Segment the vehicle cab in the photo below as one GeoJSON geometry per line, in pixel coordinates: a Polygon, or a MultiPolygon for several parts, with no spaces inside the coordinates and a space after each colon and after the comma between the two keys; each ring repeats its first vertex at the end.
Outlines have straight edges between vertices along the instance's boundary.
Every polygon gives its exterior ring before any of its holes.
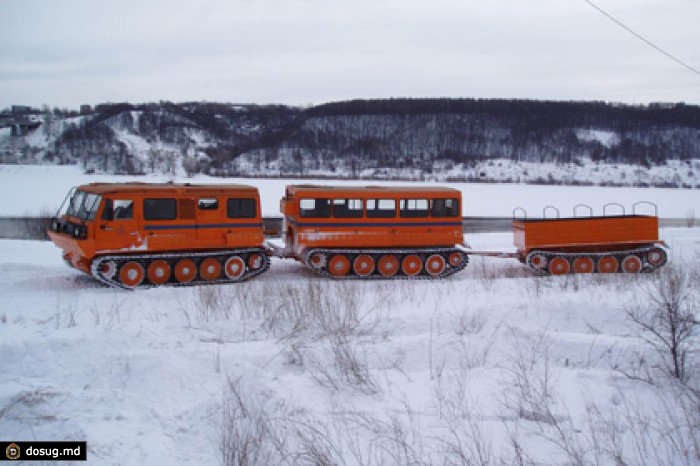
{"type": "Polygon", "coordinates": [[[95,248],[95,232],[96,220],[102,209],[102,195],[94,190],[89,185],[71,189],[52,221],[48,234],[51,240],[64,251],[63,258],[69,265],[85,272],[89,271],[90,259],[94,256],[95,248]]]}

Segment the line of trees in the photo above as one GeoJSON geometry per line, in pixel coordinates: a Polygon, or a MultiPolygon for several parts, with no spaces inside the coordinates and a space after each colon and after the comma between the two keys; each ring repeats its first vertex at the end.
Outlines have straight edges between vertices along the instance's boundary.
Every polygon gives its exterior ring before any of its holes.
{"type": "MultiPolygon", "coordinates": [[[[516,161],[574,163],[582,159],[614,163],[630,163],[648,167],[672,160],[700,159],[700,107],[682,104],[655,104],[644,106],[631,106],[598,102],[560,102],[517,100],[459,99],[386,99],[337,102],[304,108],[275,105],[240,105],[200,102],[179,103],[163,102],[137,105],[122,103],[97,105],[90,115],[66,117],[63,124],[52,124],[60,134],[49,135],[51,141],[44,158],[55,163],[81,163],[87,167],[111,172],[136,173],[157,166],[148,159],[152,151],[173,150],[182,156],[206,158],[206,164],[189,162],[190,166],[225,171],[240,171],[242,165],[258,168],[274,168],[299,175],[306,165],[331,172],[340,167],[351,167],[353,171],[382,168],[407,168],[430,172],[434,166],[447,163],[470,165],[490,158],[503,158],[516,161]],[[134,136],[144,141],[148,147],[130,145],[128,139],[134,136]]],[[[51,116],[52,123],[62,117],[54,112],[51,116]]]]}

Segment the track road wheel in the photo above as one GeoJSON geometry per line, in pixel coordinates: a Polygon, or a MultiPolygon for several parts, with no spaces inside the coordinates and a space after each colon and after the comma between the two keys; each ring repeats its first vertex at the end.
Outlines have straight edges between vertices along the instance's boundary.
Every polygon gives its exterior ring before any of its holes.
{"type": "Polygon", "coordinates": [[[399,268],[399,261],[396,256],[392,255],[383,255],[380,259],[378,264],[378,268],[380,273],[383,277],[392,277],[398,272],[399,268]]]}
{"type": "Polygon", "coordinates": [[[575,273],[580,274],[592,273],[595,268],[595,264],[592,258],[588,257],[578,257],[573,261],[573,266],[575,273]]]}
{"type": "MultiPolygon", "coordinates": [[[[117,267],[116,262],[109,260],[104,262],[99,265],[99,273],[108,279],[112,279],[116,275],[117,267]]],[[[68,259],[68,263],[72,268],[72,265],[68,259]]]]}
{"type": "Polygon", "coordinates": [[[653,247],[647,254],[647,259],[650,264],[656,268],[662,266],[667,260],[667,256],[666,252],[662,249],[658,247],[653,247]]]}
{"type": "Polygon", "coordinates": [[[190,259],[180,259],[176,264],[174,268],[174,274],[177,281],[184,284],[188,283],[194,280],[196,276],[197,271],[197,267],[194,261],[190,259]]]}
{"type": "Polygon", "coordinates": [[[313,268],[318,270],[325,266],[327,262],[327,258],[325,254],[321,252],[314,252],[309,258],[309,265],[313,268]]]}
{"type": "Polygon", "coordinates": [[[423,264],[421,258],[417,255],[412,254],[408,255],[402,260],[401,267],[404,274],[410,277],[415,276],[421,272],[423,264]]]}
{"type": "Polygon", "coordinates": [[[464,261],[464,254],[460,252],[452,252],[449,256],[449,262],[452,267],[457,267],[461,266],[464,261]]]}
{"type": "Polygon", "coordinates": [[[221,264],[217,258],[210,257],[203,260],[200,265],[199,269],[200,277],[205,280],[210,281],[216,280],[221,278],[222,272],[222,268],[221,264]]]}
{"type": "Polygon", "coordinates": [[[622,270],[626,273],[632,274],[641,272],[642,268],[642,262],[640,258],[634,255],[628,255],[623,259],[622,264],[622,270]]]}
{"type": "Polygon", "coordinates": [[[543,254],[539,254],[539,253],[533,255],[530,261],[530,265],[535,268],[539,270],[544,270],[546,269],[548,264],[548,260],[546,256],[543,254]]]}
{"type": "Polygon", "coordinates": [[[375,267],[375,260],[371,256],[366,254],[363,254],[356,257],[353,263],[353,269],[356,274],[363,277],[370,275],[374,271],[375,267]]]}
{"type": "Polygon", "coordinates": [[[162,285],[166,283],[170,279],[171,273],[171,268],[167,261],[160,259],[158,259],[151,262],[148,267],[147,272],[148,279],[152,284],[157,285],[162,285]]]}
{"type": "Polygon", "coordinates": [[[599,273],[616,273],[619,268],[619,264],[617,259],[613,256],[609,255],[605,255],[598,260],[597,268],[599,273]]]}
{"type": "Polygon", "coordinates": [[[426,261],[425,266],[428,273],[432,276],[437,276],[443,273],[446,268],[446,261],[442,256],[438,254],[434,254],[429,257],[426,261]]]}
{"type": "Polygon", "coordinates": [[[135,261],[130,261],[123,265],[119,273],[119,277],[122,284],[127,287],[132,288],[138,287],[142,283],[145,276],[145,272],[143,266],[139,263],[135,261]]]}
{"type": "Polygon", "coordinates": [[[350,270],[351,266],[350,261],[344,254],[335,255],[330,259],[328,268],[331,275],[338,278],[346,276],[350,270]]]}
{"type": "Polygon", "coordinates": [[[568,260],[562,257],[555,257],[549,262],[548,271],[553,275],[565,275],[569,273],[571,269],[570,264],[568,260]]]}
{"type": "Polygon", "coordinates": [[[245,272],[245,262],[242,258],[237,256],[233,256],[228,259],[225,263],[224,268],[224,272],[227,277],[231,280],[237,280],[241,278],[245,272]]]}

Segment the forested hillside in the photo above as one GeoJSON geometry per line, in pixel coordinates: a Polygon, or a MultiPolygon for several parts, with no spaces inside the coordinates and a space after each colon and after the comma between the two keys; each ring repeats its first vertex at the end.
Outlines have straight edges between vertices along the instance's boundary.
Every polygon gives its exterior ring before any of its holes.
{"type": "Polygon", "coordinates": [[[681,104],[659,104],[632,106],[599,102],[552,102],[515,100],[439,99],[395,99],[337,102],[308,108],[207,103],[104,104],[81,115],[46,108],[36,116],[44,124],[24,135],[11,136],[8,129],[0,134],[0,149],[3,163],[47,163],[80,164],[88,171],[136,174],[150,172],[203,172],[224,176],[310,176],[572,183],[587,183],[686,186],[700,185],[700,107],[681,104]]]}

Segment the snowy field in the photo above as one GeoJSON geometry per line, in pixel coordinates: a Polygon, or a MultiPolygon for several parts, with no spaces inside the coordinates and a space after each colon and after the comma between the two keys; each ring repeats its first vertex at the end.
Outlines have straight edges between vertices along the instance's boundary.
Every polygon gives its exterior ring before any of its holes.
{"type": "MultiPolygon", "coordinates": [[[[318,277],[293,262],[273,259],[271,270],[257,279],[234,285],[150,289],[131,292],[104,287],[63,265],[59,250],[48,242],[2,240],[0,244],[0,431],[5,440],[87,440],[89,464],[116,465],[167,464],[346,464],[350,465],[421,464],[565,464],[698,465],[699,415],[696,401],[661,369],[666,360],[643,341],[641,330],[631,322],[628,311],[649,308],[648,294],[665,274],[630,276],[536,277],[513,260],[475,258],[466,270],[444,281],[332,281],[318,277]]],[[[700,228],[664,229],[661,236],[672,246],[675,265],[690,274],[685,288],[697,301],[700,228]]],[[[477,249],[509,249],[511,234],[468,235],[467,240],[477,249]]],[[[689,375],[698,355],[691,354],[687,359],[689,375]]],[[[79,180],[65,179],[66,187],[79,180]]]]}
{"type": "MultiPolygon", "coordinates": [[[[700,218],[700,189],[633,188],[554,186],[515,184],[496,184],[438,183],[461,189],[464,198],[463,216],[481,216],[510,217],[516,207],[523,207],[531,217],[541,216],[544,206],[553,206],[560,210],[561,216],[571,216],[575,205],[586,204],[592,207],[595,215],[603,215],[603,206],[609,203],[619,203],[626,209],[626,213],[632,213],[633,204],[640,201],[652,202],[658,206],[659,217],[684,219],[689,215],[700,218]]],[[[310,183],[304,180],[268,179],[227,179],[198,175],[192,178],[157,175],[134,177],[110,175],[85,175],[77,166],[42,166],[0,165],[0,216],[34,216],[52,214],[57,210],[71,187],[92,182],[122,182],[129,181],[152,182],[188,182],[200,184],[213,183],[240,183],[256,186],[260,190],[264,216],[279,216],[279,201],[287,184],[310,183]]],[[[374,184],[391,185],[424,184],[426,183],[322,180],[321,184],[363,185],[374,184]]],[[[637,213],[648,214],[653,212],[653,208],[641,204],[637,213]]],[[[613,207],[607,213],[618,214],[619,210],[613,207]]],[[[579,214],[586,214],[587,210],[580,210],[579,214]]]]}
{"type": "MultiPolygon", "coordinates": [[[[474,258],[466,270],[443,281],[332,281],[316,276],[297,263],[273,258],[271,271],[251,281],[233,285],[159,288],[130,292],[107,288],[63,265],[60,251],[49,242],[0,240],[0,430],[3,440],[87,440],[90,464],[244,464],[259,465],[292,464],[400,465],[413,464],[561,464],[694,465],[700,463],[700,414],[698,398],[686,387],[700,385],[699,353],[686,353],[685,386],[668,375],[668,357],[644,339],[655,341],[633,319],[654,310],[653,301],[676,272],[684,278],[682,307],[697,316],[700,290],[700,228],[662,229],[662,237],[672,248],[673,264],[654,274],[634,276],[539,277],[511,259],[474,258]]],[[[517,205],[538,216],[548,204],[568,215],[576,204],[590,204],[599,215],[604,204],[617,201],[629,210],[635,201],[654,201],[662,217],[700,216],[700,190],[575,187],[491,184],[452,184],[463,192],[465,216],[509,216],[517,205]]],[[[0,216],[40,215],[55,210],[71,186],[97,181],[131,181],[132,177],[86,176],[76,167],[0,165],[0,216]]],[[[275,216],[286,184],[302,181],[251,179],[227,180],[198,176],[171,180],[196,183],[245,183],[260,187],[264,216],[275,216]]],[[[513,250],[511,233],[466,235],[474,250],[513,250]]],[[[148,176],[136,181],[165,182],[171,178],[148,176]]],[[[685,341],[696,351],[699,334],[685,341]]]]}

